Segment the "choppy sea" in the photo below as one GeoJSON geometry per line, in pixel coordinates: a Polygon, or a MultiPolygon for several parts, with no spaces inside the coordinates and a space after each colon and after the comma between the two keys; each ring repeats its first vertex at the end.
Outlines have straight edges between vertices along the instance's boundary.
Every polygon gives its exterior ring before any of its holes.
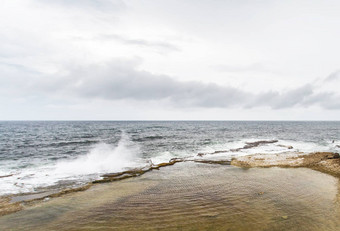
{"type": "Polygon", "coordinates": [[[303,122],[273,121],[61,121],[1,121],[0,126],[0,195],[5,195],[41,192],[48,189],[58,189],[79,186],[100,178],[103,174],[119,172],[133,168],[141,168],[151,163],[157,164],[167,162],[173,158],[209,158],[228,160],[234,157],[258,153],[269,153],[300,152],[307,153],[319,151],[340,152],[340,122],[321,122],[307,121],[303,122]],[[261,144],[250,148],[241,148],[245,145],[259,141],[276,141],[261,144]],[[200,157],[198,153],[211,153],[211,155],[200,157]]]}

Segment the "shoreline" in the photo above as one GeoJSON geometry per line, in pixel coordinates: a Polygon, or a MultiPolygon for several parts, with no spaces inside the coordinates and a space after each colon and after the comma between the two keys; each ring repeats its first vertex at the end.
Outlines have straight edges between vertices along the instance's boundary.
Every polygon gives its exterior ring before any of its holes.
{"type": "MultiPolygon", "coordinates": [[[[327,174],[331,175],[340,179],[340,156],[338,153],[330,152],[316,152],[308,154],[303,153],[285,152],[287,153],[271,154],[253,154],[234,158],[230,161],[226,160],[196,159],[174,158],[168,162],[155,165],[151,162],[149,166],[142,169],[134,169],[112,174],[104,174],[102,179],[93,181],[79,187],[66,189],[59,191],[55,191],[26,194],[21,194],[9,196],[4,196],[0,197],[0,217],[17,212],[41,202],[66,195],[86,190],[97,184],[112,182],[143,175],[145,173],[165,167],[174,165],[181,162],[193,162],[205,164],[231,165],[242,168],[269,168],[273,167],[286,168],[307,168],[327,174]]],[[[210,154],[220,153],[226,151],[216,151],[210,154]]],[[[199,153],[197,156],[202,157],[203,155],[199,153]]]]}
{"type": "Polygon", "coordinates": [[[206,164],[191,162],[182,162],[167,168],[112,183],[98,184],[85,191],[68,194],[28,206],[24,210],[0,217],[0,230],[96,230],[228,230],[289,230],[328,231],[336,230],[340,223],[337,218],[340,211],[339,179],[307,168],[253,168],[245,169],[241,167],[206,164]]]}

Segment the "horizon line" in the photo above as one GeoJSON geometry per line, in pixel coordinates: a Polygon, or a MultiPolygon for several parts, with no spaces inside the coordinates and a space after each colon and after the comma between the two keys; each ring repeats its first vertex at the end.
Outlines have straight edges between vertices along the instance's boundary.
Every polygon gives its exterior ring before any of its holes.
{"type": "Polygon", "coordinates": [[[80,121],[87,122],[340,122],[340,120],[92,120],[82,119],[74,120],[72,119],[68,120],[64,120],[43,119],[39,120],[0,120],[0,122],[78,122],[76,121],[82,122],[80,121]]]}

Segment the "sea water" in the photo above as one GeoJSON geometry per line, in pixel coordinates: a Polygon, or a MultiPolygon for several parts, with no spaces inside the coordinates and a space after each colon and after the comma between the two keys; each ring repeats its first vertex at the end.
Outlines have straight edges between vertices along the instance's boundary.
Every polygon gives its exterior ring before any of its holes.
{"type": "Polygon", "coordinates": [[[197,153],[212,153],[220,151],[214,158],[229,159],[242,155],[247,155],[257,153],[271,153],[294,152],[308,153],[318,151],[340,152],[340,122],[319,122],[307,121],[303,122],[273,121],[61,121],[1,121],[0,126],[0,195],[7,195],[27,193],[33,193],[79,186],[100,178],[103,174],[118,172],[133,168],[141,168],[152,163],[156,164],[166,162],[173,158],[200,158],[197,153]],[[277,142],[263,144],[247,149],[240,149],[250,142],[263,141],[270,141],[277,140],[277,142]]]}

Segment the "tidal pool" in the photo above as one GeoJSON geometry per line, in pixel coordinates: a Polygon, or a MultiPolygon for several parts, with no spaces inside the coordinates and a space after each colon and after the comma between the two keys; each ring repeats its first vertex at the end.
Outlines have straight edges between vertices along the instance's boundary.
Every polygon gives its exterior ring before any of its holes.
{"type": "Polygon", "coordinates": [[[96,185],[86,191],[70,194],[31,206],[19,212],[0,217],[0,230],[250,230],[279,230],[314,231],[340,230],[339,182],[338,178],[305,168],[258,168],[244,169],[232,166],[191,163],[178,163],[178,164],[152,171],[138,177],[110,183],[96,185]]]}

